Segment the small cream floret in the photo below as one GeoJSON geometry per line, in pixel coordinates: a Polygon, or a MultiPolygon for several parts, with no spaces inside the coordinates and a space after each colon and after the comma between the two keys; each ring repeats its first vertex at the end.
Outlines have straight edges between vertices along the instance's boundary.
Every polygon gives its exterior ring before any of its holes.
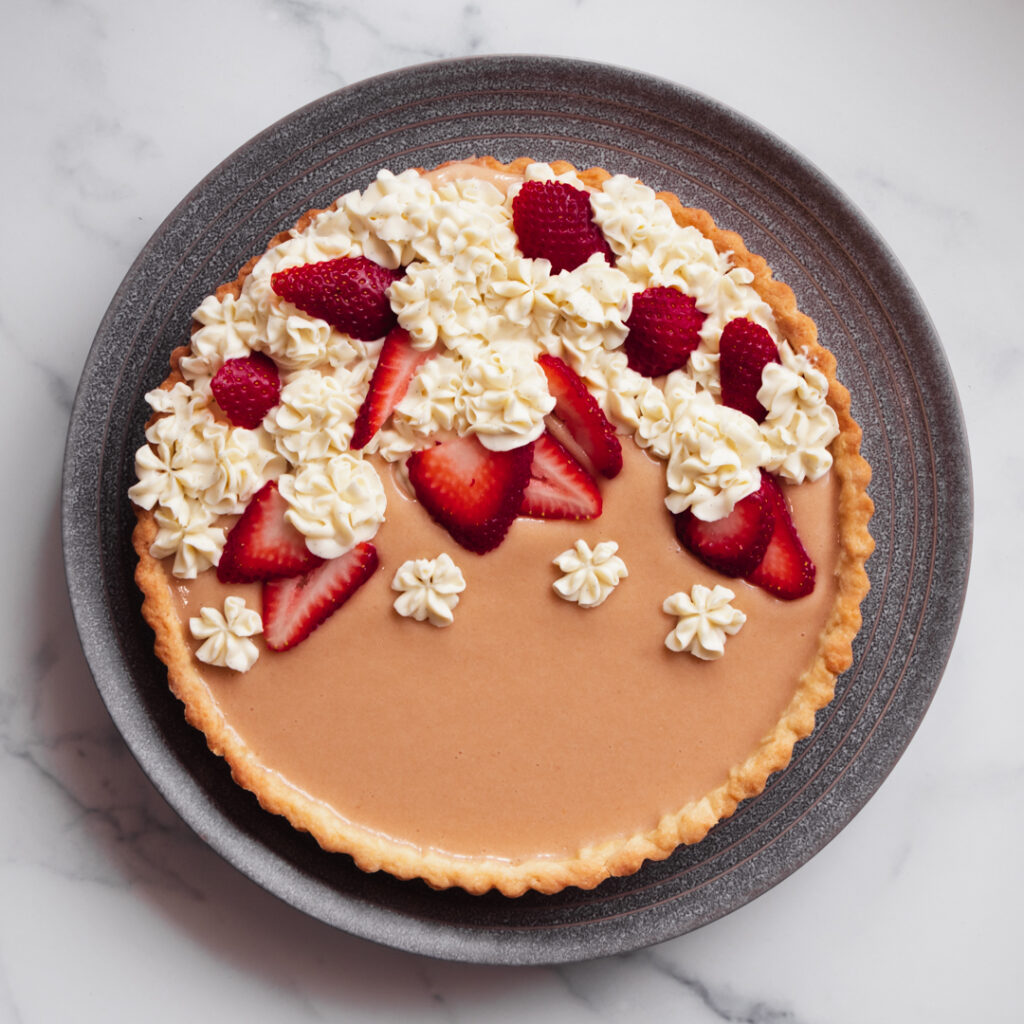
{"type": "Polygon", "coordinates": [[[399,567],[392,581],[392,589],[400,592],[394,603],[395,610],[404,617],[410,617],[417,621],[428,621],[436,627],[445,627],[453,623],[453,612],[466,585],[462,572],[446,552],[433,559],[409,559],[399,567]]]}
{"type": "Polygon", "coordinates": [[[558,555],[552,562],[564,573],[563,577],[552,584],[557,594],[565,600],[576,602],[583,608],[592,608],[601,605],[624,577],[628,576],[628,570],[623,560],[617,555],[618,545],[612,541],[599,542],[592,550],[584,539],[578,539],[574,546],[558,555]]]}
{"type": "Polygon", "coordinates": [[[735,635],[746,621],[746,614],[730,604],[735,597],[734,592],[718,584],[712,589],[696,583],[689,594],[680,591],[671,595],[663,602],[663,612],[679,617],[676,626],[666,637],[665,646],[673,652],[687,652],[702,660],[715,660],[723,656],[726,636],[735,635]]]}
{"type": "Polygon", "coordinates": [[[259,653],[257,646],[249,638],[262,632],[263,626],[259,613],[246,607],[245,600],[238,596],[230,596],[225,599],[223,613],[214,607],[202,607],[199,616],[189,618],[189,628],[193,637],[204,641],[196,652],[196,657],[205,663],[219,667],[225,667],[238,672],[248,671],[257,660],[259,653]]]}

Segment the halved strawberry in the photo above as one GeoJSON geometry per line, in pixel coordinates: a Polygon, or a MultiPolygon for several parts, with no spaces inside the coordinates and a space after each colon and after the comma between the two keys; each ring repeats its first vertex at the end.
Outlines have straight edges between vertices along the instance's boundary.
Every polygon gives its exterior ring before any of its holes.
{"type": "Polygon", "coordinates": [[[409,333],[396,325],[387,335],[372,376],[368,392],[355,421],[350,447],[355,450],[361,449],[369,442],[402,400],[416,371],[433,353],[429,350],[413,349],[409,333]]]}
{"type": "Polygon", "coordinates": [[[621,446],[614,428],[582,380],[564,360],[548,354],[543,354],[537,358],[547,377],[549,393],[557,400],[553,413],[566,427],[592,464],[595,471],[608,478],[616,476],[623,466],[621,446]]]}
{"type": "Polygon", "coordinates": [[[482,554],[499,545],[519,511],[529,477],[533,454],[533,443],[507,451],[490,451],[471,435],[444,441],[413,453],[406,462],[409,478],[418,499],[435,521],[445,528],[457,542],[471,551],[482,554]]]}
{"type": "Polygon", "coordinates": [[[241,583],[299,575],[320,564],[322,559],[310,552],[301,533],[284,518],[289,505],[280,494],[276,481],[270,481],[255,494],[243,513],[230,530],[217,569],[218,579],[224,583],[241,583]]]}
{"type": "Polygon", "coordinates": [[[638,372],[651,377],[663,375],[683,366],[700,341],[700,330],[707,316],[696,307],[694,299],[674,287],[657,286],[648,288],[634,296],[630,315],[625,322],[629,330],[623,346],[630,367],[638,372]]]}
{"type": "Polygon", "coordinates": [[[542,258],[550,261],[553,273],[573,269],[583,263],[594,253],[601,253],[609,264],[614,266],[614,256],[598,225],[593,221],[589,193],[564,182],[548,181],[528,181],[522,187],[512,201],[513,226],[516,232],[520,251],[528,258],[542,258]]]}
{"type": "Polygon", "coordinates": [[[768,412],[756,398],[761,386],[763,368],[770,362],[779,362],[778,347],[767,330],[754,322],[743,318],[736,318],[727,323],[721,335],[719,348],[720,360],[721,395],[723,404],[742,411],[761,423],[768,412]]]}
{"type": "Polygon", "coordinates": [[[264,638],[270,650],[281,651],[290,649],[305,639],[334,612],[373,574],[379,563],[376,547],[365,541],[340,557],[328,560],[305,574],[285,579],[266,582],[263,587],[262,612],[264,638]]]}
{"type": "Polygon", "coordinates": [[[546,432],[535,441],[530,479],[524,492],[520,515],[538,518],[584,520],[596,518],[602,512],[602,498],[596,483],[590,475],[560,442],[546,432]]]}
{"type": "Polygon", "coordinates": [[[785,600],[793,600],[810,594],[814,590],[816,571],[815,566],[802,544],[792,520],[782,487],[774,477],[762,471],[762,489],[771,503],[774,516],[774,528],[763,558],[759,565],[744,577],[750,582],[785,600]]]}
{"type": "Polygon", "coordinates": [[[295,266],[273,274],[271,280],[272,288],[276,293],[302,310],[329,323],[337,329],[359,340],[375,340],[385,335],[398,321],[385,291],[403,272],[388,270],[364,256],[348,257],[295,266]]]}
{"type": "Polygon", "coordinates": [[[728,576],[742,577],[753,571],[761,563],[772,536],[775,521],[773,501],[767,492],[767,474],[763,472],[761,488],[737,503],[729,515],[714,521],[700,520],[689,508],[674,516],[676,535],[683,546],[711,568],[728,576]]]}
{"type": "Polygon", "coordinates": [[[281,388],[278,370],[274,361],[264,353],[254,352],[248,356],[226,360],[211,380],[211,389],[214,397],[233,425],[253,429],[259,425],[268,411],[278,403],[281,388]]]}

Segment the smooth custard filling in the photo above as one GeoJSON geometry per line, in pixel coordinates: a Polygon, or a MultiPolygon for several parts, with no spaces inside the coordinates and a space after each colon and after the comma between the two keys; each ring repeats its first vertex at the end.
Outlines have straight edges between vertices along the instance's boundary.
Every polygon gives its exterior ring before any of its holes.
{"type": "Polygon", "coordinates": [[[147,396],[156,414],[137,459],[136,505],[154,510],[157,532],[149,553],[163,562],[180,621],[203,620],[208,634],[188,639],[194,653],[205,643],[224,649],[220,663],[196,666],[215,706],[260,764],[346,821],[414,848],[502,860],[569,856],[600,841],[642,833],[722,783],[776,725],[818,649],[836,602],[840,489],[828,447],[839,431],[822,374],[780,337],[771,308],[752,286],[753,277],[692,227],[680,227],[652,189],[619,175],[590,190],[594,218],[616,254],[615,268],[598,256],[561,275],[517,252],[509,202],[524,179],[582,181],[534,163],[519,175],[462,162],[429,173],[381,174],[364,193],[350,193],[259,259],[236,295],[207,298],[177,382],[147,396]],[[542,433],[553,404],[535,360],[544,351],[563,358],[578,373],[622,435],[624,470],[601,486],[604,512],[591,522],[516,519],[502,545],[482,556],[461,549],[411,496],[403,460],[438,437],[472,434],[495,452],[529,443],[542,433]],[[228,609],[248,630],[261,586],[220,584],[214,571],[232,522],[263,483],[274,478],[309,549],[329,559],[372,537],[383,566],[346,604],[295,649],[274,654],[252,630],[237,635],[209,609],[228,609]],[[270,275],[291,266],[355,254],[406,272],[389,290],[392,307],[417,347],[431,350],[394,414],[362,453],[348,445],[382,343],[356,341],[274,295],[270,275]],[[715,521],[758,488],[762,469],[783,479],[795,526],[818,571],[813,594],[791,603],[712,570],[679,547],[670,513],[688,510],[715,521]],[[683,369],[655,381],[630,369],[622,349],[632,295],[656,284],[678,287],[706,314],[699,347],[683,369]],[[766,370],[758,397],[769,413],[762,424],[718,402],[717,342],[725,323],[743,317],[765,327],[779,344],[780,361],[766,370]],[[282,372],[281,400],[256,430],[230,426],[210,396],[210,381],[224,361],[255,351],[269,353],[282,372]],[[678,620],[662,608],[668,598],[698,585],[728,587],[744,622],[729,634],[722,658],[694,658],[666,644],[678,620]],[[574,550],[600,584],[600,601],[566,600],[555,559],[574,550]],[[439,557],[448,555],[464,582],[453,602],[421,588],[439,557]],[[403,614],[396,606],[398,570],[409,562],[406,606],[423,612],[403,614]],[[592,556],[624,565],[597,574],[592,556]]]}

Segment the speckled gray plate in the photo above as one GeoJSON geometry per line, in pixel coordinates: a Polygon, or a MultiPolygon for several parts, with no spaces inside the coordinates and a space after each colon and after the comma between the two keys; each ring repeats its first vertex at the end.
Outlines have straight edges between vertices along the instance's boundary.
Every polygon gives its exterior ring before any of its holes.
{"type": "Polygon", "coordinates": [[[81,638],[98,687],[128,745],[168,801],[211,846],[266,889],[326,923],[392,946],[451,959],[498,963],[559,962],[622,952],[687,932],[735,909],[780,881],[837,834],[878,787],[909,742],[940,680],[958,621],[968,570],[972,511],[967,447],[956,392],[937,337],[911,285],[884,244],[836,188],[783,143],[730,110],[667,82],[608,66],[537,57],[486,57],[412,67],[329,94],[268,129],[223,162],[172,212],[128,272],[98,331],[77,395],[66,452],[63,519],[67,576],[81,638]],[[403,168],[485,153],[506,161],[522,155],[607,167],[677,193],[687,205],[708,208],[720,225],[738,231],[793,289],[836,356],[865,434],[864,450],[874,468],[876,552],[869,564],[872,586],[852,669],[839,680],[835,701],[819,715],[815,733],[797,747],[792,765],[700,844],[588,894],[573,890],[553,897],[472,897],[363,873],[259,808],[183,719],[140,616],[129,538],[133,519],[126,496],[147,411],[141,396],[166,375],[168,353],[188,335],[190,313],[204,297],[306,209],[368,184],[379,167],[403,168]]]}

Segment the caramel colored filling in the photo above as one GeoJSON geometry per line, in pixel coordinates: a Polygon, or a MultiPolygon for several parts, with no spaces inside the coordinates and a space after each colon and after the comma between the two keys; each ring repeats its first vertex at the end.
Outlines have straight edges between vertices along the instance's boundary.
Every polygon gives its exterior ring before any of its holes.
{"type": "MultiPolygon", "coordinates": [[[[263,649],[254,669],[243,675],[198,665],[228,722],[266,765],[349,821],[414,846],[461,855],[515,859],[532,855],[568,856],[592,843],[653,828],[662,817],[720,785],[777,722],[814,654],[835,597],[838,483],[832,478],[787,489],[798,530],[819,571],[814,594],[797,602],[782,602],[741,581],[721,577],[679,549],[666,508],[663,466],[627,441],[624,470],[615,480],[602,482],[604,513],[587,523],[516,520],[502,546],[482,557],[463,550],[395,483],[389,466],[378,464],[388,492],[387,520],[375,539],[382,566],[349,602],[292,652],[277,654],[263,649]],[[676,621],[660,609],[665,596],[698,583],[728,585],[749,619],[719,661],[706,663],[665,649],[664,638],[676,621]],[[442,629],[401,617],[393,610],[392,574],[408,558],[432,557],[447,550],[468,581],[451,626],[442,629]],[[585,610],[558,597],[551,586],[560,574],[550,561],[578,539],[615,541],[630,573],[601,607],[585,610]]],[[[260,608],[259,586],[222,588],[211,571],[192,583],[174,582],[183,616],[196,613],[202,604],[221,606],[226,593],[242,593],[250,607],[260,608]]]]}

